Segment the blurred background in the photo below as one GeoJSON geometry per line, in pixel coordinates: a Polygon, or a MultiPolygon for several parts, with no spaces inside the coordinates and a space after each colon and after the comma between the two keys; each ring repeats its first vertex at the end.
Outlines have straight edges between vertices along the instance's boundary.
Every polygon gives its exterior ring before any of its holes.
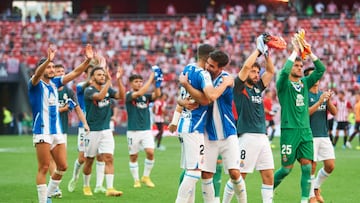
{"type": "MultiPolygon", "coordinates": [[[[46,50],[50,43],[55,44],[58,50],[55,59],[55,64],[64,64],[67,73],[83,61],[82,49],[88,43],[92,44],[96,51],[106,57],[110,70],[116,70],[118,65],[125,68],[124,84],[128,84],[128,78],[132,72],[140,74],[146,79],[149,74],[151,65],[158,64],[164,72],[164,82],[161,90],[168,94],[166,122],[170,122],[175,105],[178,87],[177,76],[185,65],[196,60],[195,53],[199,43],[209,43],[227,52],[232,60],[226,70],[234,75],[237,74],[246,58],[255,47],[255,38],[264,31],[282,37],[288,42],[293,33],[302,28],[306,30],[306,39],[312,46],[313,52],[318,55],[327,67],[327,71],[321,82],[321,89],[343,90],[351,103],[355,104],[354,93],[359,90],[360,72],[360,2],[353,0],[334,1],[330,0],[294,0],[290,1],[280,0],[148,0],[73,0],[30,1],[2,0],[0,6],[0,104],[2,108],[0,130],[0,134],[19,134],[21,128],[23,134],[31,134],[31,113],[27,93],[27,83],[34,71],[36,62],[42,57],[46,57],[46,50]],[[11,112],[11,124],[3,116],[11,112]]],[[[118,111],[116,118],[116,132],[121,134],[125,131],[127,118],[123,101],[119,101],[115,107],[118,111]]],[[[277,70],[281,69],[291,50],[290,42],[289,47],[283,51],[271,50],[270,53],[277,70]]],[[[75,134],[78,122],[77,117],[71,113],[69,121],[70,134],[75,134]]],[[[273,104],[277,105],[275,77],[269,88],[274,92],[273,104]]],[[[68,85],[75,90],[76,83],[85,79],[83,75],[68,85]]],[[[305,66],[311,65],[311,61],[307,60],[305,66]]],[[[264,61],[259,57],[259,63],[264,61]]]]}

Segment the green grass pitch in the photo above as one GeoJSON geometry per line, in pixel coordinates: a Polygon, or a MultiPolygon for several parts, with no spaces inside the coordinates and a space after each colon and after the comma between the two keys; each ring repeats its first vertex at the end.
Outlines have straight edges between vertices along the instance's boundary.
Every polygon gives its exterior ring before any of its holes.
{"type": "MultiPolygon", "coordinates": [[[[177,137],[167,137],[163,138],[163,144],[167,147],[166,151],[156,151],[155,158],[155,165],[152,172],[151,177],[156,186],[155,188],[148,188],[144,186],[138,189],[133,189],[133,182],[128,165],[129,161],[125,136],[115,136],[116,148],[114,157],[115,173],[114,187],[124,192],[123,196],[119,197],[106,197],[102,194],[95,194],[91,197],[85,197],[82,193],[82,177],[79,181],[76,190],[72,193],[67,192],[67,183],[71,177],[74,161],[77,155],[76,144],[76,136],[68,136],[68,170],[64,177],[60,186],[63,192],[63,199],[53,199],[54,203],[62,202],[65,203],[84,203],[93,202],[97,203],[108,202],[124,202],[131,203],[144,202],[148,203],[169,202],[174,202],[177,194],[179,175],[181,171],[179,167],[180,149],[177,137]]],[[[37,162],[31,136],[0,136],[0,169],[1,173],[0,178],[0,202],[23,203],[38,202],[36,189],[35,178],[37,168],[37,162]]],[[[336,165],[335,170],[326,182],[322,185],[322,193],[327,203],[346,203],[359,202],[360,196],[360,177],[359,173],[360,169],[360,151],[340,148],[341,142],[340,141],[336,151],[336,165]]],[[[293,171],[280,185],[275,191],[274,202],[279,203],[285,203],[300,202],[300,177],[299,164],[296,163],[293,171]]],[[[246,181],[249,203],[261,203],[261,198],[260,190],[261,184],[261,180],[258,172],[248,175],[246,181]]],[[[278,139],[276,137],[275,143],[277,145],[273,152],[275,161],[276,169],[280,166],[278,139]]],[[[144,152],[140,152],[139,156],[140,176],[142,175],[144,159],[144,152]]],[[[201,190],[200,183],[198,183],[196,198],[196,202],[203,202],[201,194],[201,190]]],[[[91,182],[92,188],[94,188],[95,182],[95,174],[93,174],[91,182]]],[[[223,173],[223,181],[222,190],[227,177],[223,173]]]]}

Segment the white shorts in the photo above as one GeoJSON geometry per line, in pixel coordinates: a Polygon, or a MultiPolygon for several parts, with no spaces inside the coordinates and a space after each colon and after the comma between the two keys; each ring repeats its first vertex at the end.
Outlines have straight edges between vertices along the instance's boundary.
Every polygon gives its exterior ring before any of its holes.
{"type": "Polygon", "coordinates": [[[87,157],[94,157],[98,154],[105,154],[103,153],[110,154],[114,154],[115,145],[113,135],[111,129],[105,129],[107,130],[97,131],[90,131],[87,135],[86,133],[84,141],[85,143],[85,147],[84,156],[87,157]]]}
{"type": "Polygon", "coordinates": [[[333,146],[330,139],[327,137],[314,137],[313,139],[314,157],[314,161],[319,162],[317,161],[322,161],[331,159],[335,159],[334,147],[333,146]]]}
{"type": "Polygon", "coordinates": [[[222,157],[222,161],[224,166],[224,168],[227,172],[230,169],[240,169],[240,164],[239,147],[237,135],[233,135],[229,137],[226,139],[214,141],[210,141],[206,135],[205,133],[204,139],[205,147],[204,162],[202,170],[205,171],[209,172],[214,173],[216,172],[216,168],[217,160],[219,153],[222,157]]]}
{"type": "Polygon", "coordinates": [[[78,137],[77,141],[78,149],[79,152],[84,152],[85,148],[84,138],[86,134],[84,127],[79,127],[78,130],[78,137]]]}
{"type": "Polygon", "coordinates": [[[179,137],[181,144],[181,160],[180,167],[184,169],[202,169],[204,162],[204,155],[205,151],[204,140],[204,134],[202,133],[194,132],[192,133],[181,133],[180,132],[179,137]]]}
{"type": "Polygon", "coordinates": [[[252,173],[254,169],[259,170],[257,171],[263,170],[274,169],[274,161],[272,152],[268,138],[267,134],[250,133],[246,133],[241,135],[239,139],[240,157],[240,171],[243,173],[252,173]]]}
{"type": "Polygon", "coordinates": [[[53,135],[45,134],[33,134],[33,144],[34,146],[39,143],[48,143],[51,145],[50,149],[52,150],[56,145],[61,144],[65,144],[66,146],[66,139],[67,141],[66,134],[51,134],[53,135]]]}
{"type": "Polygon", "coordinates": [[[145,149],[149,149],[147,148],[153,149],[155,148],[155,144],[153,135],[152,134],[151,130],[145,130],[141,131],[127,131],[127,137],[129,153],[130,155],[137,154],[142,148],[145,149]]]}

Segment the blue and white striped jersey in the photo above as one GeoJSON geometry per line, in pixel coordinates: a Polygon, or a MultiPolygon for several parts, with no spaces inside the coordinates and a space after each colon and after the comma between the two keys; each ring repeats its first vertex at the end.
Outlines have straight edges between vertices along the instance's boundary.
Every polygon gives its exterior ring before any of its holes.
{"type": "MultiPolygon", "coordinates": [[[[190,133],[195,132],[204,133],[205,124],[206,120],[207,108],[209,107],[200,105],[197,109],[190,110],[183,108],[179,122],[179,125],[178,129],[179,133],[190,133]]],[[[188,79],[191,86],[201,91],[207,86],[212,85],[211,77],[209,73],[196,65],[194,62],[193,64],[189,64],[184,68],[183,73],[188,73],[188,79]]],[[[184,87],[180,87],[180,95],[182,99],[185,99],[192,96],[186,91],[184,87]]]]}
{"type": "MultiPolygon", "coordinates": [[[[84,114],[85,116],[86,114],[85,102],[84,97],[84,90],[83,85],[84,87],[85,82],[81,82],[76,85],[76,92],[78,100],[79,105],[82,110],[84,114]]],[[[80,120],[79,123],[78,127],[83,127],[83,124],[80,120]]]]}
{"type": "MultiPolygon", "coordinates": [[[[208,106],[208,113],[206,125],[206,134],[210,140],[221,140],[226,138],[232,135],[236,135],[236,131],[235,120],[234,116],[232,112],[233,88],[231,87],[227,87],[220,97],[213,102],[213,103],[208,106]]],[[[227,76],[232,77],[226,72],[222,71],[222,72],[213,82],[214,87],[218,86],[223,82],[222,77],[227,76]]]]}
{"type": "Polygon", "coordinates": [[[60,119],[60,115],[58,109],[58,92],[57,88],[64,85],[62,84],[63,76],[59,77],[56,77],[50,80],[50,83],[48,84],[41,80],[37,85],[33,86],[30,78],[28,85],[29,94],[28,93],[33,115],[33,134],[58,134],[62,133],[61,123],[60,119]]]}

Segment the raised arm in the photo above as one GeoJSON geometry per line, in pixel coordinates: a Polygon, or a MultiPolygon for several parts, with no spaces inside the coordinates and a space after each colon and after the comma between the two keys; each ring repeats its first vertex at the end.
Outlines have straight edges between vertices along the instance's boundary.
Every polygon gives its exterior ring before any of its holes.
{"type": "Polygon", "coordinates": [[[131,96],[132,96],[133,99],[137,98],[144,95],[148,90],[154,79],[154,73],[153,71],[150,75],[150,76],[146,83],[137,91],[133,92],[131,96]]]}
{"type": "Polygon", "coordinates": [[[125,88],[122,82],[121,77],[122,77],[124,72],[123,68],[119,66],[117,70],[116,77],[116,78],[118,85],[118,89],[119,89],[115,95],[116,100],[117,99],[121,99],[124,100],[125,98],[125,88]]]}
{"type": "Polygon", "coordinates": [[[85,71],[89,64],[91,60],[94,56],[94,53],[92,49],[92,46],[88,44],[85,48],[85,57],[86,59],[77,67],[72,71],[64,76],[63,79],[63,84],[65,84],[71,81],[77,77],[84,71],[85,71]]]}
{"type": "Polygon", "coordinates": [[[261,52],[257,49],[251,53],[251,54],[245,61],[243,66],[238,74],[238,76],[241,81],[245,81],[246,80],[253,65],[256,61],[257,58],[261,52]]]}
{"type": "Polygon", "coordinates": [[[315,103],[310,107],[309,108],[309,114],[310,116],[317,111],[320,106],[320,105],[324,103],[324,101],[328,101],[330,96],[329,92],[327,91],[325,92],[323,92],[318,101],[315,103]]]}
{"type": "Polygon", "coordinates": [[[50,46],[47,50],[47,58],[43,63],[38,66],[36,70],[34,75],[32,76],[31,81],[31,82],[33,86],[37,85],[39,83],[42,76],[49,63],[49,62],[53,61],[53,60],[55,56],[56,51],[55,49],[51,47],[51,44],[50,46]]]}
{"type": "Polygon", "coordinates": [[[275,70],[274,65],[270,56],[270,55],[266,56],[265,57],[266,64],[265,68],[265,71],[262,76],[262,80],[265,87],[267,87],[270,83],[275,73],[275,70]]]}
{"type": "Polygon", "coordinates": [[[328,100],[327,101],[327,110],[334,116],[336,115],[338,111],[337,108],[332,101],[332,96],[335,94],[330,90],[328,90],[328,91],[330,95],[328,100]]]}

